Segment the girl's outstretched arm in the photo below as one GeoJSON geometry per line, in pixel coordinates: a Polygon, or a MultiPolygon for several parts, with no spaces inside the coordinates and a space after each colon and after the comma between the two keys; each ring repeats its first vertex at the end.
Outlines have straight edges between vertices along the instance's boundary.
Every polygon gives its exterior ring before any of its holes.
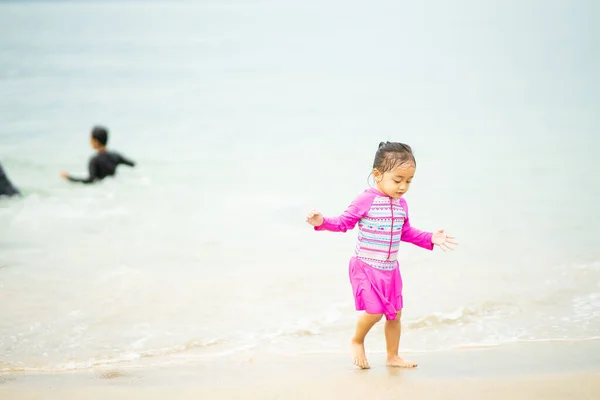
{"type": "Polygon", "coordinates": [[[345,232],[354,228],[357,222],[366,215],[370,208],[375,197],[375,194],[371,191],[366,190],[354,200],[344,212],[340,216],[334,217],[322,217],[320,213],[312,212],[307,217],[307,222],[314,226],[315,230],[320,231],[325,230],[335,232],[345,232]],[[317,224],[322,218],[322,223],[318,225],[317,224]]]}

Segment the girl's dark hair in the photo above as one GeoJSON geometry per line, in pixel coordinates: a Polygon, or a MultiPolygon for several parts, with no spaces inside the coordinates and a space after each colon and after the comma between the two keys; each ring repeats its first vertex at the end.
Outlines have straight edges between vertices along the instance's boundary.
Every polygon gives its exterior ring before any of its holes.
{"type": "Polygon", "coordinates": [[[102,146],[106,146],[108,139],[108,131],[105,127],[101,126],[94,126],[91,133],[93,139],[94,139],[99,142],[102,146]]]}
{"type": "Polygon", "coordinates": [[[416,162],[411,147],[405,144],[397,142],[391,142],[380,142],[379,146],[374,159],[373,168],[382,173],[388,172],[401,165],[408,164],[413,164],[416,168],[416,162]]]}

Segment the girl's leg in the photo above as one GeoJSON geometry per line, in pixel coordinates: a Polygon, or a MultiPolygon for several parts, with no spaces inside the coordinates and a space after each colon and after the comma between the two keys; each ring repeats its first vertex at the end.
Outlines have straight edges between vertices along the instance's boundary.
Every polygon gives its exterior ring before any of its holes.
{"type": "Polygon", "coordinates": [[[401,332],[401,324],[400,322],[402,310],[398,310],[397,317],[393,320],[387,320],[385,324],[385,333],[387,352],[387,366],[396,367],[413,368],[417,366],[416,362],[405,360],[398,355],[401,332]]]}
{"type": "Polygon", "coordinates": [[[383,314],[370,314],[365,312],[358,320],[355,334],[351,341],[353,361],[355,365],[363,369],[367,369],[370,368],[366,356],[364,346],[364,341],[367,334],[374,325],[382,318],[383,314]]]}

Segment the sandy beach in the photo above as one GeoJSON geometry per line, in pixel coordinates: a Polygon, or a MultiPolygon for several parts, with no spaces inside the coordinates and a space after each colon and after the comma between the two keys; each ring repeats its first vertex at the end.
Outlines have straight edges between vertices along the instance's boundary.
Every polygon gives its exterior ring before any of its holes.
{"type": "Polygon", "coordinates": [[[384,377],[374,378],[359,378],[339,377],[328,380],[288,384],[240,386],[231,388],[211,387],[198,387],[154,388],[146,387],[142,388],[95,386],[80,388],[0,390],[5,399],[168,399],[298,399],[358,399],[362,398],[383,399],[403,399],[407,398],[422,399],[507,399],[595,399],[600,393],[600,374],[566,374],[561,375],[534,376],[519,378],[472,380],[406,382],[389,380],[384,377]]]}
{"type": "Polygon", "coordinates": [[[125,366],[73,372],[34,374],[28,373],[3,375],[0,381],[0,398],[13,400],[40,399],[196,399],[200,398],[215,399],[358,399],[362,398],[383,399],[507,399],[594,399],[600,397],[600,342],[589,341],[577,343],[528,343],[498,348],[467,349],[427,354],[410,354],[422,363],[416,370],[386,368],[383,362],[383,354],[372,354],[372,370],[356,370],[349,365],[347,358],[339,354],[314,354],[299,356],[265,354],[255,350],[224,359],[173,365],[165,367],[129,368],[125,366]]]}

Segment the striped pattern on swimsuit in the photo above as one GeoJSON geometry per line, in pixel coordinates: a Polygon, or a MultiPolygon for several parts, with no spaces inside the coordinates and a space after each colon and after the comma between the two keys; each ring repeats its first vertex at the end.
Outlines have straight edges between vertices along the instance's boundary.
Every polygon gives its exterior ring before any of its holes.
{"type": "Polygon", "coordinates": [[[400,242],[403,224],[406,216],[405,211],[401,205],[400,199],[394,199],[377,195],[374,199],[372,204],[366,215],[358,221],[359,232],[354,254],[358,258],[376,269],[390,270],[397,267],[397,254],[400,242]]]}

